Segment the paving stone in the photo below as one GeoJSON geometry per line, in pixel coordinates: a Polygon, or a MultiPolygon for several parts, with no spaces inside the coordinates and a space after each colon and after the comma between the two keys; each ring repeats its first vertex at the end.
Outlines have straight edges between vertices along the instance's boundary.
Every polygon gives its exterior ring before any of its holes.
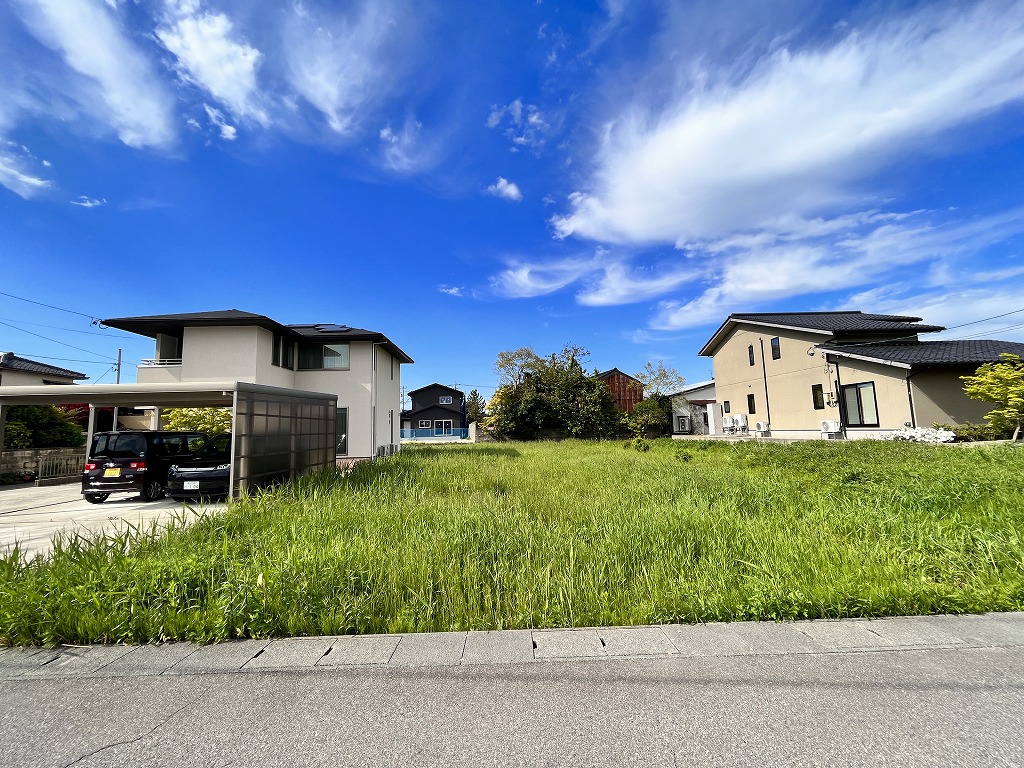
{"type": "Polygon", "coordinates": [[[130,676],[159,675],[180,662],[201,647],[189,642],[175,642],[152,645],[131,646],[126,654],[97,670],[96,674],[103,676],[130,676]]]}
{"type": "Polygon", "coordinates": [[[392,656],[401,639],[401,635],[360,635],[339,637],[327,654],[317,661],[316,666],[371,665],[386,664],[392,656]]]}
{"type": "Polygon", "coordinates": [[[388,664],[392,666],[449,665],[457,665],[461,663],[467,632],[455,633],[420,633],[403,635],[388,664]]]}
{"type": "Polygon", "coordinates": [[[237,671],[269,644],[271,640],[252,640],[231,641],[198,647],[195,651],[167,670],[165,674],[213,673],[218,672],[237,671]]]}
{"type": "Polygon", "coordinates": [[[872,631],[871,626],[874,623],[862,620],[816,620],[799,623],[799,629],[808,636],[819,643],[828,651],[860,650],[893,647],[891,642],[872,631]]]}
{"type": "Polygon", "coordinates": [[[65,646],[57,648],[59,655],[52,661],[25,673],[24,677],[55,677],[89,675],[127,654],[133,649],[129,646],[119,645],[96,645],[83,647],[65,646]]]}
{"type": "Polygon", "coordinates": [[[528,630],[505,630],[501,631],[472,631],[467,633],[462,664],[488,664],[530,662],[535,661],[532,632],[528,630]]]}
{"type": "Polygon", "coordinates": [[[250,660],[244,665],[243,669],[291,668],[309,668],[315,666],[317,662],[331,647],[338,638],[332,637],[316,637],[314,638],[292,638],[275,640],[265,647],[261,653],[250,660]]]}
{"type": "Polygon", "coordinates": [[[599,638],[603,641],[607,655],[612,656],[626,656],[669,655],[678,653],[676,649],[660,627],[615,627],[598,629],[599,638]]]}
{"type": "Polygon", "coordinates": [[[895,617],[869,621],[869,628],[892,646],[923,647],[953,647],[967,644],[962,639],[932,622],[926,617],[895,617]]]}
{"type": "Polygon", "coordinates": [[[31,647],[29,648],[13,648],[7,653],[0,657],[0,677],[18,677],[43,665],[59,656],[59,650],[31,647]]]}
{"type": "Polygon", "coordinates": [[[701,656],[777,655],[792,653],[811,653],[822,652],[824,648],[799,630],[794,623],[756,622],[714,622],[709,624],[687,625],[668,625],[661,627],[664,633],[682,655],[701,656]]]}
{"type": "MultiPolygon", "coordinates": [[[[941,628],[971,645],[983,647],[1014,646],[1024,645],[1024,621],[1019,613],[1002,614],[994,613],[981,615],[934,617],[936,619],[942,619],[941,628]]],[[[0,658],[0,666],[4,660],[0,658]]]]}
{"type": "Polygon", "coordinates": [[[569,629],[565,630],[533,630],[533,640],[535,644],[535,657],[539,659],[593,657],[603,657],[607,655],[605,648],[596,629],[569,629]]]}

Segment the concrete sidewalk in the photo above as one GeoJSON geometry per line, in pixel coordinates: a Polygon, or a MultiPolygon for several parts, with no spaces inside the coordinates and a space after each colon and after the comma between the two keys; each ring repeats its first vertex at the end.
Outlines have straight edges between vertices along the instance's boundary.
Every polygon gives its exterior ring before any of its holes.
{"type": "Polygon", "coordinates": [[[275,640],[242,640],[202,646],[186,642],[136,646],[114,645],[0,649],[0,679],[185,675],[213,673],[247,673],[270,670],[321,671],[350,667],[388,668],[534,664],[541,662],[630,659],[808,655],[843,653],[1024,647],[1024,612],[962,616],[903,617],[869,620],[821,620],[783,623],[751,622],[545,630],[523,630],[295,638],[275,640]]]}

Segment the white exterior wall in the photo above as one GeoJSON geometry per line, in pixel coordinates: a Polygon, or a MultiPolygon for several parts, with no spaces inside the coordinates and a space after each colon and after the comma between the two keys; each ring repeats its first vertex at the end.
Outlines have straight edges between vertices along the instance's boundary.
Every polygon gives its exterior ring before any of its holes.
{"type": "Polygon", "coordinates": [[[35,373],[24,371],[5,369],[0,372],[0,385],[5,386],[37,386],[42,385],[47,381],[58,381],[62,384],[74,384],[74,380],[69,378],[56,375],[35,373]]]}
{"type": "Polygon", "coordinates": [[[338,408],[348,408],[348,456],[354,458],[366,458],[375,456],[375,449],[372,442],[372,413],[371,386],[373,371],[371,342],[351,342],[349,346],[350,367],[348,371],[328,370],[308,370],[295,372],[295,386],[299,389],[338,395],[338,408]]]}
{"type": "Polygon", "coordinates": [[[259,352],[259,333],[262,329],[255,326],[228,327],[185,327],[182,348],[182,381],[203,381],[232,380],[250,383],[274,384],[274,381],[257,381],[257,364],[259,352]]]}
{"type": "Polygon", "coordinates": [[[401,378],[400,373],[401,365],[386,349],[377,345],[376,350],[377,369],[376,374],[376,399],[377,447],[393,445],[400,446],[401,378]]]}

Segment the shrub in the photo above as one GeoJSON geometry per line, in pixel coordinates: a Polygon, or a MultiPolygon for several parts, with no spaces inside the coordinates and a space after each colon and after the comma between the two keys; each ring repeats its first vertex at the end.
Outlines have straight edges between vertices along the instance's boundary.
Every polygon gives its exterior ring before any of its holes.
{"type": "Polygon", "coordinates": [[[645,452],[650,450],[651,444],[649,440],[641,437],[635,437],[625,442],[623,447],[626,449],[633,449],[640,452],[645,452]]]}

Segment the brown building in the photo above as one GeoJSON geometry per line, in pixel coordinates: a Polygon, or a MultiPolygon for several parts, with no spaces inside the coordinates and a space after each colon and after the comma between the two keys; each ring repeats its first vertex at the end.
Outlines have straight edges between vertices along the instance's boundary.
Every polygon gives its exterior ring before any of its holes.
{"type": "Polygon", "coordinates": [[[636,405],[644,398],[644,388],[642,383],[635,378],[617,369],[617,367],[607,371],[598,373],[596,377],[607,385],[617,407],[627,413],[631,413],[636,405]]]}
{"type": "Polygon", "coordinates": [[[920,341],[918,334],[945,330],[941,326],[925,325],[916,317],[865,314],[858,312],[731,314],[699,353],[713,358],[716,393],[726,432],[769,434],[776,437],[817,438],[873,438],[907,426],[928,427],[935,423],[981,422],[992,406],[966,397],[960,376],[973,373],[982,363],[998,361],[1001,351],[1024,355],[1024,343],[991,340],[920,341]]]}

